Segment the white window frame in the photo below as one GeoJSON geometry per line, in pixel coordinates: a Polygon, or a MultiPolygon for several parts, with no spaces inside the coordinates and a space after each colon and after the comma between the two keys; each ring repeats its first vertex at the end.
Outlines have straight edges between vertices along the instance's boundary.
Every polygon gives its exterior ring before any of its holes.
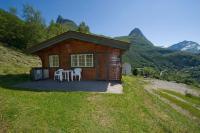
{"type": "Polygon", "coordinates": [[[49,67],[59,67],[59,55],[49,55],[49,67]],[[56,59],[57,59],[57,60],[56,61],[56,59]]]}
{"type": "Polygon", "coordinates": [[[71,54],[71,67],[94,67],[94,54],[71,54]],[[80,56],[84,56],[84,65],[80,65],[80,63],[79,60],[80,62],[79,58],[80,56]],[[87,58],[85,57],[89,56],[87,55],[92,56],[91,64],[87,62],[87,58]],[[77,63],[73,63],[74,60],[73,59],[76,55],[77,61],[77,63]],[[73,65],[76,64],[78,65],[73,65]],[[91,65],[88,65],[89,64],[91,65]]]}

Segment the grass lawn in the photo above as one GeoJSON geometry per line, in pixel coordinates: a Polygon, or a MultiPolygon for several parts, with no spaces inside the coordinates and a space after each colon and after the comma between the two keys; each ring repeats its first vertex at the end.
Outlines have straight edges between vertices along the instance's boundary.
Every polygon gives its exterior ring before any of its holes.
{"type": "Polygon", "coordinates": [[[200,97],[195,96],[191,95],[192,96],[187,96],[177,92],[169,90],[162,90],[162,91],[176,96],[185,100],[198,106],[199,108],[200,106],[200,97]]]}
{"type": "Polygon", "coordinates": [[[155,91],[156,93],[172,102],[173,103],[174,103],[179,106],[188,111],[193,115],[200,119],[200,111],[192,106],[192,105],[189,104],[179,100],[174,97],[171,96],[166,93],[164,93],[161,91],[155,91]]]}
{"type": "MultiPolygon", "coordinates": [[[[112,94],[106,94],[86,92],[39,92],[19,90],[7,86],[19,81],[14,80],[15,76],[8,77],[1,80],[0,85],[0,132],[3,131],[19,132],[23,131],[26,132],[30,131],[47,132],[99,132],[199,132],[200,128],[199,124],[183,116],[174,110],[169,106],[165,104],[144,90],[142,85],[145,84],[142,79],[134,77],[123,77],[124,87],[124,94],[120,95],[112,94]],[[3,81],[7,79],[7,82],[3,81]]],[[[17,80],[22,80],[26,78],[26,76],[22,76],[17,80]]]]}

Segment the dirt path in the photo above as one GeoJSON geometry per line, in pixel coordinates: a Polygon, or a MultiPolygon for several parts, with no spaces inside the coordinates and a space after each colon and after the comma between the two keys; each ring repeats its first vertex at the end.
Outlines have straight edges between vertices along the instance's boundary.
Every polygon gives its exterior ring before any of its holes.
{"type": "MultiPolygon", "coordinates": [[[[170,90],[178,92],[184,94],[185,92],[186,91],[192,94],[192,95],[199,96],[200,96],[200,92],[199,90],[195,90],[190,88],[186,85],[184,84],[171,82],[159,80],[153,79],[147,79],[146,81],[150,83],[146,85],[144,89],[148,91],[150,94],[154,95],[164,102],[166,103],[179,112],[184,115],[194,120],[198,120],[199,119],[191,114],[191,113],[184,109],[171,102],[167,99],[153,92],[155,91],[152,90],[163,89],[170,90]]],[[[182,99],[180,100],[180,99],[176,97],[179,100],[184,102],[188,103],[188,102],[182,99]]],[[[195,105],[194,107],[196,108],[195,105]]],[[[197,109],[199,109],[198,107],[197,109]]]]}
{"type": "Polygon", "coordinates": [[[151,83],[152,87],[152,89],[165,89],[175,91],[180,93],[185,94],[186,91],[191,94],[195,96],[200,96],[200,90],[192,89],[187,85],[180,83],[178,83],[166,81],[154,79],[147,79],[147,81],[151,83]]]}
{"type": "Polygon", "coordinates": [[[188,117],[189,118],[191,118],[193,120],[198,120],[198,118],[192,115],[189,111],[185,110],[173,103],[168,100],[169,99],[164,98],[157,94],[153,92],[153,90],[146,86],[145,89],[146,90],[151,94],[157,97],[165,103],[169,105],[173,108],[178,112],[188,117]]]}

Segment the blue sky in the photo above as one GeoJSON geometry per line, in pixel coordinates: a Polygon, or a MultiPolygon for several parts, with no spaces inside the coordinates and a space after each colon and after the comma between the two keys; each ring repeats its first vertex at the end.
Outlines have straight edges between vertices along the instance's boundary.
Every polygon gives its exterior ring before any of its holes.
{"type": "Polygon", "coordinates": [[[10,7],[16,7],[18,10],[18,14],[21,15],[22,11],[23,4],[27,3],[32,5],[40,11],[48,24],[51,19],[56,19],[59,14],[66,18],[73,20],[77,23],[84,21],[88,24],[92,32],[97,34],[101,34],[114,37],[119,36],[128,35],[131,30],[136,27],[140,28],[146,37],[156,45],[168,45],[176,43],[184,40],[188,40],[195,41],[200,43],[200,0],[0,0],[0,7],[6,10],[10,7]]]}

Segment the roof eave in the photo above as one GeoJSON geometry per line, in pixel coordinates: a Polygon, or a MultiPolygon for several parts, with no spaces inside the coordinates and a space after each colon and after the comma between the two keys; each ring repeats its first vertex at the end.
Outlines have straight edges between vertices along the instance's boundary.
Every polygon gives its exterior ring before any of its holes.
{"type": "Polygon", "coordinates": [[[91,35],[89,34],[87,34],[71,31],[64,33],[58,36],[54,37],[39,44],[28,49],[28,51],[29,53],[34,54],[36,52],[49,47],[53,45],[61,42],[66,40],[73,39],[89,42],[101,45],[117,48],[124,50],[128,50],[130,46],[130,43],[126,42],[124,42],[116,40],[103,37],[91,35]]]}

